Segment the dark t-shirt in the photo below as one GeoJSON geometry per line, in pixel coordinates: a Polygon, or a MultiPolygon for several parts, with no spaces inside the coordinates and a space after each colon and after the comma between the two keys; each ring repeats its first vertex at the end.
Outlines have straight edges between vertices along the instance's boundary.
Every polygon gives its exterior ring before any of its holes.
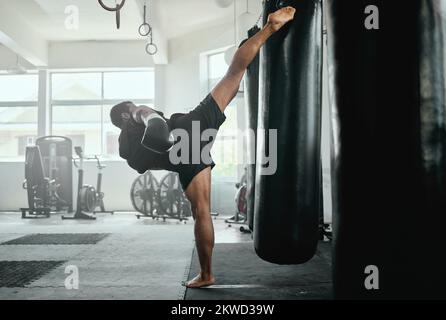
{"type": "MultiPolygon", "coordinates": [[[[206,160],[199,156],[199,162],[195,164],[191,149],[188,152],[188,163],[181,162],[175,165],[171,162],[169,157],[171,152],[160,154],[147,149],[140,144],[145,130],[145,126],[136,122],[132,117],[123,127],[119,139],[119,146],[120,156],[125,159],[131,168],[135,169],[138,173],[142,174],[149,170],[164,170],[177,172],[184,191],[194,177],[203,169],[209,167],[213,168],[215,164],[212,160],[210,153],[206,155],[206,160]]],[[[198,122],[200,126],[200,134],[209,129],[213,129],[218,130],[226,118],[211,94],[208,94],[199,105],[193,110],[186,114],[173,114],[170,119],[166,119],[161,112],[156,112],[165,119],[171,132],[175,129],[180,129],[188,133],[188,143],[189,149],[197,141],[192,141],[194,128],[193,123],[198,122]]],[[[215,136],[208,137],[208,141],[202,141],[200,135],[199,149],[194,151],[201,155],[204,147],[215,140],[215,136]]],[[[180,137],[176,137],[176,142],[181,141],[180,137]]],[[[177,151],[172,150],[174,156],[177,151]]],[[[208,148],[205,152],[209,152],[208,148]]],[[[180,155],[182,150],[179,150],[180,155]]]]}
{"type": "MultiPolygon", "coordinates": [[[[127,160],[128,165],[139,173],[142,174],[149,170],[163,170],[174,171],[174,167],[169,160],[169,153],[160,154],[145,148],[141,145],[141,141],[144,134],[145,128],[144,124],[138,123],[130,116],[130,120],[124,124],[119,137],[119,153],[121,157],[127,160]]],[[[170,130],[172,130],[171,125],[172,121],[183,114],[173,114],[170,120],[164,117],[163,113],[157,112],[160,115],[166,120],[170,130]]]]}

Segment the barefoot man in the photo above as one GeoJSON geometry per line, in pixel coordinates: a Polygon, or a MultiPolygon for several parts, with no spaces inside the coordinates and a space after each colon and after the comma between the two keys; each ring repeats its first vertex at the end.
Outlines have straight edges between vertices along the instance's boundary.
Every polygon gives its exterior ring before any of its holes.
{"type": "Polygon", "coordinates": [[[211,170],[215,165],[210,157],[209,151],[216,135],[208,135],[209,141],[203,142],[200,134],[210,130],[217,131],[225,119],[224,111],[238,91],[240,83],[247,68],[256,56],[269,37],[294,18],[295,9],[291,7],[285,7],[269,15],[266,25],[255,35],[249,39],[237,50],[225,76],[195,109],[187,114],[175,114],[169,119],[165,118],[162,113],[146,106],[137,106],[128,101],[120,103],[112,108],[110,115],[113,124],[121,129],[119,140],[119,145],[120,156],[126,160],[130,167],[142,174],[148,170],[165,170],[177,172],[185,194],[190,201],[195,222],[194,227],[195,241],[201,269],[199,274],[185,285],[190,288],[195,288],[212,285],[216,282],[212,272],[212,255],[214,244],[214,232],[210,209],[211,170]],[[187,133],[185,138],[184,134],[179,134],[181,139],[174,137],[173,131],[187,133]],[[194,137],[193,131],[199,128],[199,137],[194,137]],[[181,161],[171,160],[179,157],[181,161]],[[180,150],[176,145],[181,145],[180,150]],[[186,151],[184,145],[188,146],[186,151]]]}

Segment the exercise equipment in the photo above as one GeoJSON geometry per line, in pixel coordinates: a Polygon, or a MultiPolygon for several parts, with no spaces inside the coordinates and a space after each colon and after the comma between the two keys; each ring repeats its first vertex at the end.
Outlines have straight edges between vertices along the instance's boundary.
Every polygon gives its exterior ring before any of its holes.
{"type": "MultiPolygon", "coordinates": [[[[148,171],[142,175],[138,176],[132,184],[130,194],[131,201],[133,206],[136,211],[141,213],[143,217],[150,217],[154,218],[158,216],[158,212],[159,208],[158,203],[158,197],[159,183],[151,172],[152,171],[148,171]]],[[[138,214],[137,217],[138,219],[142,216],[138,214]]]]}
{"type": "MultiPolygon", "coordinates": [[[[255,189],[256,153],[257,130],[258,108],[259,84],[259,56],[258,54],[248,67],[245,76],[245,88],[246,110],[247,128],[253,131],[254,136],[248,135],[247,138],[247,179],[247,221],[249,229],[253,231],[255,189]]],[[[261,29],[257,26],[255,26],[248,31],[248,37],[251,38],[261,29]]]]}
{"type": "Polygon", "coordinates": [[[138,31],[138,33],[142,36],[147,36],[148,38],[148,42],[145,47],[145,49],[146,53],[150,55],[154,55],[158,52],[158,48],[154,42],[153,41],[153,30],[152,26],[148,23],[147,18],[147,5],[145,1],[143,9],[144,12],[143,15],[143,23],[139,26],[138,31]]]}
{"type": "Polygon", "coordinates": [[[97,181],[96,188],[90,185],[87,185],[82,188],[83,193],[81,196],[81,203],[88,203],[88,208],[87,212],[100,213],[109,213],[114,214],[114,211],[110,211],[105,209],[104,200],[105,195],[102,191],[102,182],[103,174],[102,170],[106,168],[106,165],[102,164],[100,160],[99,156],[96,155],[92,158],[85,158],[91,160],[96,160],[96,166],[98,170],[97,177],[97,181]],[[98,207],[101,211],[95,211],[98,207]]]}
{"type": "MultiPolygon", "coordinates": [[[[260,86],[257,149],[255,196],[254,228],[253,232],[255,249],[260,258],[278,264],[301,264],[312,258],[315,252],[319,236],[319,197],[322,187],[319,171],[321,163],[320,150],[321,118],[322,46],[322,19],[321,0],[303,0],[290,2],[297,9],[296,18],[271,37],[262,49],[260,65],[260,86]],[[265,158],[268,154],[277,161],[277,169],[273,172],[268,172],[264,167],[265,158]],[[270,142],[270,129],[277,129],[277,141],[270,142]],[[273,153],[277,145],[277,154],[273,153]]],[[[277,10],[276,1],[267,1],[264,5],[263,23],[265,24],[269,14],[277,10]]]]}
{"type": "Polygon", "coordinates": [[[173,172],[172,172],[163,177],[159,185],[158,201],[161,209],[164,214],[171,218],[177,219],[180,221],[187,220],[192,215],[191,210],[191,206],[185,195],[180,183],[178,174],[173,172]]]}
{"type": "MultiPolygon", "coordinates": [[[[102,185],[103,171],[106,167],[106,165],[102,164],[100,160],[99,156],[95,155],[94,157],[84,157],[81,147],[76,147],[75,149],[78,156],[80,160],[95,160],[97,169],[97,181],[96,188],[91,185],[83,185],[81,189],[80,197],[81,205],[82,209],[87,212],[98,213],[109,213],[113,214],[113,211],[108,211],[105,209],[104,200],[105,195],[102,191],[102,185]],[[95,211],[98,207],[101,211],[95,211]]],[[[76,160],[74,160],[74,164],[76,165],[76,160]]]]}
{"type": "Polygon", "coordinates": [[[159,183],[154,175],[148,170],[145,174],[141,175],[133,182],[130,193],[132,204],[136,211],[142,214],[137,214],[137,218],[145,217],[149,217],[153,219],[163,219],[163,222],[170,218],[186,222],[191,215],[190,203],[186,198],[180,184],[178,174],[171,172],[164,176],[159,183]]]}
{"type": "MultiPolygon", "coordinates": [[[[242,176],[239,182],[236,183],[235,186],[237,189],[235,197],[236,210],[235,215],[225,220],[230,228],[233,224],[242,224],[240,225],[246,224],[247,220],[247,167],[245,167],[245,172],[242,176]]],[[[241,225],[240,230],[242,232],[249,232],[249,230],[241,225]]]]}
{"type": "Polygon", "coordinates": [[[334,209],[333,244],[333,274],[334,296],[339,299],[444,299],[446,282],[446,258],[444,254],[444,228],[446,222],[446,139],[445,62],[445,5],[443,1],[417,0],[404,2],[369,0],[327,0],[327,17],[331,114],[333,126],[332,135],[332,174],[334,209]],[[373,274],[375,288],[365,287],[371,274],[366,268],[372,265],[376,268],[373,274]],[[365,13],[367,6],[373,6],[373,12],[365,13]]]}
{"type": "Polygon", "coordinates": [[[25,180],[23,183],[23,188],[27,190],[28,208],[21,208],[22,216],[23,219],[45,217],[49,218],[52,211],[66,206],[66,202],[61,199],[58,194],[59,185],[56,182],[56,180],[48,178],[45,174],[40,150],[38,146],[26,147],[25,162],[25,180]]]}
{"type": "Polygon", "coordinates": [[[62,219],[94,220],[97,218],[93,215],[96,207],[102,205],[101,210],[103,207],[103,202],[102,200],[104,196],[101,192],[100,188],[102,183],[102,175],[101,171],[103,167],[100,166],[100,163],[97,157],[93,158],[98,160],[98,167],[99,171],[97,180],[98,184],[99,194],[98,194],[93,186],[89,185],[84,185],[84,161],[89,159],[84,156],[82,148],[79,146],[74,147],[75,152],[78,157],[79,164],[77,163],[77,159],[73,158],[73,163],[78,169],[78,177],[77,200],[76,211],[73,217],[62,216],[62,219]]]}
{"type": "Polygon", "coordinates": [[[147,54],[151,55],[155,55],[158,51],[157,45],[153,43],[153,37],[152,32],[149,36],[149,41],[146,45],[145,49],[147,54]]]}
{"type": "Polygon", "coordinates": [[[115,12],[116,18],[116,23],[117,29],[120,29],[120,12],[124,5],[126,0],[120,0],[122,1],[118,4],[116,1],[116,6],[114,7],[109,7],[103,3],[104,0],[98,0],[98,1],[102,8],[106,10],[111,12],[115,12]]]}
{"type": "Polygon", "coordinates": [[[51,180],[55,180],[58,186],[58,190],[57,191],[58,195],[62,201],[59,203],[63,206],[56,207],[56,211],[60,211],[66,206],[68,212],[73,212],[73,186],[72,163],[72,140],[63,136],[44,136],[36,139],[36,144],[39,148],[43,164],[45,176],[51,180]]]}
{"type": "Polygon", "coordinates": [[[146,13],[147,8],[145,3],[144,5],[143,10],[143,23],[139,26],[138,31],[138,33],[142,36],[147,36],[152,32],[152,28],[150,24],[147,22],[146,17],[146,13]]]}

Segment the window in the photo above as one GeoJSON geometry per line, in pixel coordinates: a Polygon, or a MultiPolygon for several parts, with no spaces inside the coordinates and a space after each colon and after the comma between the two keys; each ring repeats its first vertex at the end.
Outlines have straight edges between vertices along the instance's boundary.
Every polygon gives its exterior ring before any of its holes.
{"type": "Polygon", "coordinates": [[[32,144],[35,140],[37,136],[37,120],[38,116],[37,107],[38,85],[38,78],[37,74],[14,75],[0,75],[0,158],[9,158],[22,157],[25,153],[26,146],[32,144]]]}
{"type": "Polygon", "coordinates": [[[116,104],[123,101],[130,100],[137,104],[144,104],[153,107],[154,99],[154,73],[152,69],[145,71],[88,72],[78,73],[52,73],[52,134],[66,136],[72,139],[74,146],[82,146],[86,155],[100,155],[114,157],[119,155],[118,139],[120,130],[112,125],[109,115],[111,108],[116,104]]]}
{"type": "Polygon", "coordinates": [[[228,66],[225,60],[224,56],[225,56],[224,52],[219,52],[221,53],[212,54],[208,55],[208,89],[210,90],[222,79],[226,72],[228,68],[228,66]]]}
{"type": "MultiPolygon", "coordinates": [[[[237,147],[237,131],[238,127],[237,116],[236,100],[235,98],[225,110],[226,120],[220,128],[217,138],[213,146],[211,151],[214,161],[218,164],[213,171],[213,174],[222,177],[237,178],[237,162],[238,158],[237,147]]],[[[207,71],[207,91],[210,92],[226,73],[228,66],[224,57],[224,50],[207,55],[207,63],[206,67],[207,71]]]]}
{"type": "Polygon", "coordinates": [[[73,146],[81,146],[86,154],[103,154],[102,150],[101,131],[101,105],[75,105],[65,106],[53,105],[52,122],[52,134],[54,135],[65,136],[73,140],[73,146]]]}

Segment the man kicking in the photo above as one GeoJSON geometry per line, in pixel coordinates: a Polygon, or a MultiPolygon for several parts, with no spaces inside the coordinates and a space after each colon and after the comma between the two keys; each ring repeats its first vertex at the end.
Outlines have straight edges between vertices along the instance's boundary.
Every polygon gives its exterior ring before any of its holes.
{"type": "Polygon", "coordinates": [[[213,224],[210,211],[211,171],[214,165],[210,157],[209,150],[215,137],[206,142],[202,142],[199,135],[198,148],[191,147],[198,141],[192,141],[193,131],[197,123],[201,134],[208,129],[217,130],[225,120],[224,111],[238,91],[240,83],[246,70],[268,38],[294,18],[295,9],[291,7],[285,7],[269,15],[266,25],[255,35],[249,39],[237,50],[226,74],[205,99],[192,111],[187,114],[174,114],[170,119],[166,119],[162,113],[146,106],[136,106],[131,102],[123,102],[113,107],[110,114],[112,123],[121,129],[119,140],[119,145],[120,156],[128,161],[129,166],[136,170],[141,174],[149,170],[165,170],[177,172],[184,191],[191,204],[192,212],[195,223],[194,228],[195,240],[201,269],[199,274],[185,285],[190,288],[196,288],[214,284],[215,280],[212,271],[212,256],[214,244],[214,235],[213,224]],[[186,161],[180,163],[171,161],[177,143],[184,142],[174,138],[172,134],[176,129],[180,129],[188,133],[190,152],[181,155],[186,161]]]}

